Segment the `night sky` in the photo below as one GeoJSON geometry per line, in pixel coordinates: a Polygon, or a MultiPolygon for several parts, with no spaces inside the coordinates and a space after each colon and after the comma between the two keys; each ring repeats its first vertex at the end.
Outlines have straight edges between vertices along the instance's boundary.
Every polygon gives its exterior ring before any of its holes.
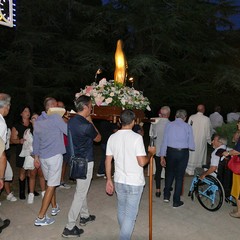
{"type": "MultiPolygon", "coordinates": [[[[230,21],[234,24],[233,29],[240,29],[240,14],[236,15],[234,15],[229,18],[230,21]]],[[[231,1],[236,3],[233,5],[239,6],[240,9],[240,0],[233,0],[231,1]]],[[[108,0],[102,0],[103,5],[104,4],[106,4],[110,1],[108,0]]],[[[212,0],[212,2],[217,2],[220,0],[212,0]]]]}

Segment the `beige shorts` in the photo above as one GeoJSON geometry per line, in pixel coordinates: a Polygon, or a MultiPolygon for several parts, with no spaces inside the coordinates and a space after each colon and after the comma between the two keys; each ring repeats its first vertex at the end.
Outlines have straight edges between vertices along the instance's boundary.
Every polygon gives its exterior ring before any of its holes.
{"type": "Polygon", "coordinates": [[[63,157],[62,154],[58,154],[54,156],[46,159],[40,158],[41,166],[41,167],[43,174],[48,186],[59,186],[60,184],[62,168],[63,157]]]}

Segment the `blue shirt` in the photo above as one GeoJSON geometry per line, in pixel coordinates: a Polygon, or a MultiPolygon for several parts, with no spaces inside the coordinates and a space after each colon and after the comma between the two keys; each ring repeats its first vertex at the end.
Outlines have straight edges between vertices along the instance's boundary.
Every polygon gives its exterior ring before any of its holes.
{"type": "MultiPolygon", "coordinates": [[[[87,119],[80,115],[76,115],[68,121],[68,128],[71,132],[72,140],[73,140],[74,154],[79,157],[86,158],[89,162],[93,161],[94,157],[93,156],[93,141],[96,137],[98,133],[97,132],[92,124],[87,119]]],[[[68,140],[67,152],[71,155],[69,146],[70,140],[68,140]]]]}
{"type": "Polygon", "coordinates": [[[193,135],[192,127],[188,124],[184,122],[181,118],[176,118],[175,121],[171,122],[167,124],[164,133],[163,142],[160,151],[160,156],[166,156],[167,147],[178,148],[186,148],[191,150],[195,150],[195,145],[193,135]]]}
{"type": "Polygon", "coordinates": [[[37,155],[41,158],[49,158],[54,156],[58,154],[63,154],[67,151],[66,150],[64,145],[63,134],[67,134],[67,125],[60,116],[56,114],[50,115],[50,116],[45,113],[47,112],[42,112],[42,113],[37,119],[34,125],[33,138],[33,155],[37,155]]]}

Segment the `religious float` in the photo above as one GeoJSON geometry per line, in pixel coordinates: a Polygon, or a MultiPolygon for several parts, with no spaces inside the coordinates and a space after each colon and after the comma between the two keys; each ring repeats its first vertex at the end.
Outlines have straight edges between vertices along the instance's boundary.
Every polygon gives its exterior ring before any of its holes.
{"type": "Polygon", "coordinates": [[[125,56],[122,49],[122,41],[118,39],[115,55],[115,65],[114,80],[107,81],[104,77],[98,84],[95,82],[90,85],[84,87],[84,89],[80,89],[80,92],[76,93],[75,97],[77,98],[82,95],[86,95],[91,97],[93,106],[92,117],[94,119],[102,119],[114,122],[116,122],[119,117],[122,110],[127,109],[131,109],[135,112],[136,116],[136,122],[139,123],[146,120],[144,112],[146,110],[150,111],[149,102],[148,98],[143,96],[142,92],[136,90],[132,87],[128,87],[125,85],[126,73],[126,68],[127,64],[125,56]]]}

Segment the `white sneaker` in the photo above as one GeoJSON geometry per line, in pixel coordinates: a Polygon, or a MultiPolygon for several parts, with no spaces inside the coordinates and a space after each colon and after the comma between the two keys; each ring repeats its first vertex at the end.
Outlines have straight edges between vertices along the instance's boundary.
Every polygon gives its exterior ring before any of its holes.
{"type": "Polygon", "coordinates": [[[17,199],[13,194],[12,192],[8,194],[6,198],[8,200],[12,202],[18,201],[17,200],[17,199]]]}
{"type": "Polygon", "coordinates": [[[29,192],[28,197],[27,203],[29,204],[33,204],[34,200],[34,193],[30,193],[29,192]]]}
{"type": "Polygon", "coordinates": [[[46,191],[43,191],[41,192],[42,198],[44,198],[45,192],[46,191]]]}
{"type": "Polygon", "coordinates": [[[61,183],[59,187],[63,189],[70,189],[71,187],[71,186],[65,183],[61,183]]]}

